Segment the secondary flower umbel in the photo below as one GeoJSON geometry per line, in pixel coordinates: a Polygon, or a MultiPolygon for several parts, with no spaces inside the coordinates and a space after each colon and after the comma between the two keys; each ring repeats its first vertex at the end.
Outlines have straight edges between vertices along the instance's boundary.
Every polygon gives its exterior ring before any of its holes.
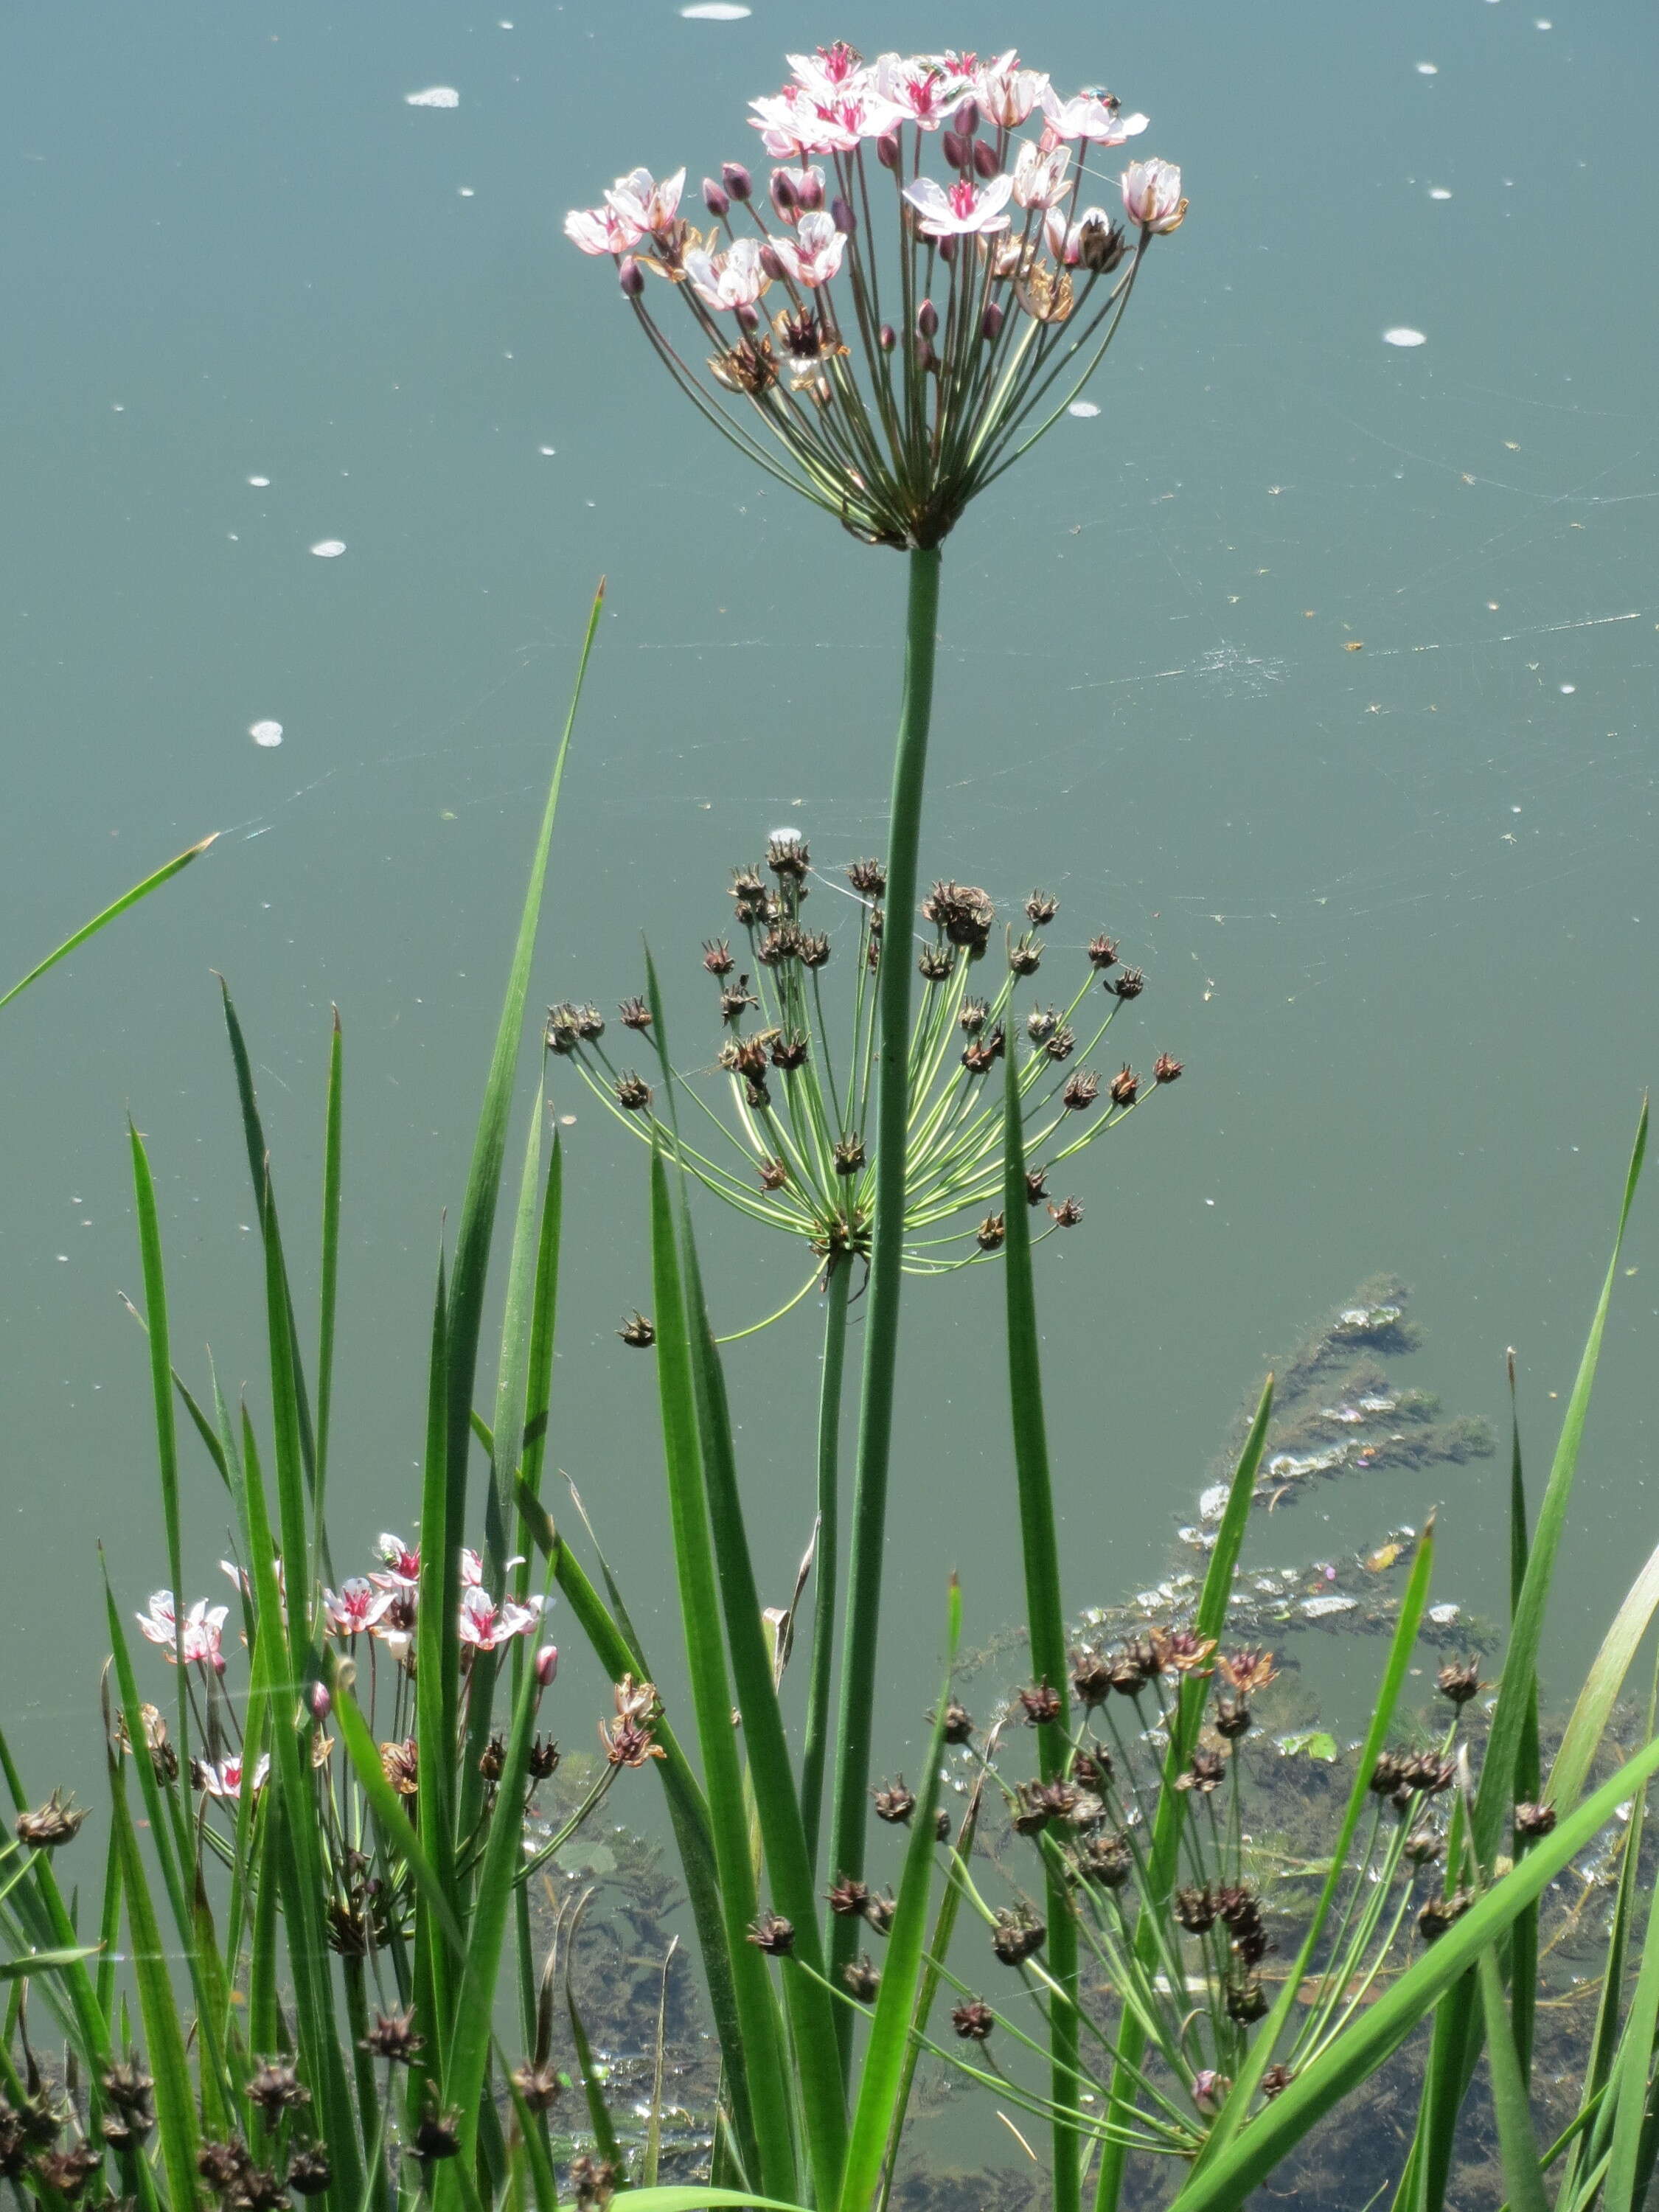
{"type": "Polygon", "coordinates": [[[780,93],[752,101],[750,120],[777,167],[763,194],[745,166],[729,161],[702,187],[713,228],[701,232],[680,214],[685,170],[659,181],[643,167],[617,179],[597,207],[569,214],[565,233],[583,252],[614,258],[622,291],[664,364],[702,412],[751,459],[869,541],[908,550],[937,546],[971,500],[1066,411],[1112,341],[1150,239],[1176,230],[1187,212],[1178,168],[1158,160],[1133,162],[1121,181],[1124,211],[1134,232],[1079,201],[1100,154],[1144,132],[1147,120],[1098,88],[1065,97],[1015,53],[862,57],[840,42],[790,59],[792,80],[780,93]],[[651,312],[647,272],[676,288],[695,325],[692,344],[678,348],[651,312]]]}

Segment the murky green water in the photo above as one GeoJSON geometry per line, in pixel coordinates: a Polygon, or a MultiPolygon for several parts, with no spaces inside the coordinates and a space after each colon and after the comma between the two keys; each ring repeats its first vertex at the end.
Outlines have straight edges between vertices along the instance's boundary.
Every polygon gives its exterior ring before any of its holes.
{"type": "MultiPolygon", "coordinates": [[[[512,25],[453,5],[15,15],[8,28],[5,866],[0,964],[12,973],[168,851],[224,832],[210,857],[3,1019],[6,1715],[30,1773],[96,1774],[97,1541],[125,1605],[162,1580],[123,1115],[148,1133],[169,1242],[176,1346],[258,1396],[258,1277],[234,1097],[210,973],[228,975],[256,1045],[291,1247],[319,1183],[321,1087],[331,1001],[347,1030],[347,1240],[334,1486],[337,1550],[408,1527],[420,1443],[424,1319],[441,1207],[458,1199],[550,740],[594,577],[610,607],[567,789],[537,1000],[637,988],[642,929],[661,955],[687,1055],[708,1050],[697,940],[719,926],[726,867],[797,823],[836,866],[881,844],[898,648],[898,562],[769,496],[678,401],[636,342],[603,270],[559,236],[562,212],[636,160],[693,171],[745,150],[744,106],[787,49],[840,33],[868,49],[1014,40],[1063,80],[1109,79],[1153,118],[1194,200],[1183,233],[1152,256],[1098,415],[1069,422],[974,511],[947,550],[939,708],[923,866],[1018,900],[1036,880],[1062,896],[1055,937],[1110,928],[1152,987],[1125,1020],[1138,1066],[1167,1046],[1188,1073],[1090,1159],[1083,1228],[1043,1249],[1041,1277],[1071,1593],[1079,1603],[1133,1589],[1164,1557],[1229,1417],[1269,1354],[1364,1275],[1396,1270],[1429,1335],[1411,1378],[1503,1419],[1504,1347],[1522,1354],[1524,1408],[1540,1480],[1602,1266],[1642,1085],[1655,1071],[1654,226],[1645,96],[1656,55],[1650,14],[1550,0],[1388,9],[1207,5],[1103,19],[1077,4],[849,6],[836,18],[759,0],[735,23],[504,0],[512,25]],[[453,86],[454,109],[410,108],[405,95],[453,86]]],[[[913,1290],[888,1649],[895,1742],[913,1728],[936,1642],[936,1600],[951,1565],[988,1635],[1018,1612],[994,1270],[913,1290]]],[[[650,1364],[611,1333],[647,1303],[638,1151],[574,1086],[556,1448],[624,1566],[636,1613],[670,1642],[650,1364]]],[[[1659,1527],[1650,1477],[1659,1238],[1650,1193],[1628,1249],[1564,1568],[1556,1656],[1579,1664],[1659,1527]]],[[[1502,1540],[1498,1463],[1328,1485],[1258,1532],[1258,1557],[1356,1547],[1443,1500],[1449,1595],[1496,1609],[1502,1540]]],[[[732,1362],[763,1559],[781,1598],[810,1525],[810,1311],[732,1362]]],[[[708,1221],[725,1319],[740,1326],[796,1287],[795,1255],[708,1221]]],[[[229,1516],[208,1472],[192,1474],[194,1589],[229,1516]]],[[[592,1677],[572,1666],[567,1733],[586,1739],[592,1677]]]]}

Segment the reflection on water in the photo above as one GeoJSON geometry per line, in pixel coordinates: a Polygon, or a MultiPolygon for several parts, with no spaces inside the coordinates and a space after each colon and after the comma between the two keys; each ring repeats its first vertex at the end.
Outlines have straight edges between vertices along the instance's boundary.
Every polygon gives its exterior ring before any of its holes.
{"type": "MultiPolygon", "coordinates": [[[[214,852],[10,1013],[0,1044],[9,1202],[0,1221],[10,1540],[1,1560],[9,1679],[33,1700],[19,1757],[91,1782],[97,1749],[91,1658],[99,1537],[133,1601],[162,1579],[141,1340],[114,1296],[137,1279],[121,1115],[147,1132],[161,1189],[179,1361],[257,1396],[260,1283],[211,967],[227,973],[255,1040],[261,1096],[286,1191],[315,1184],[331,1005],[347,1035],[347,1237],[339,1365],[336,1499],[343,1547],[407,1516],[419,1451],[428,1257],[460,1187],[531,823],[595,575],[611,592],[562,820],[536,988],[614,1003],[635,988],[643,930],[682,1021],[701,988],[699,887],[782,821],[807,819],[825,868],[881,848],[898,640],[897,570],[830,532],[805,529],[653,383],[557,236],[563,209],[621,161],[698,143],[779,76],[783,49],[839,33],[874,50],[891,12],[852,0],[833,24],[796,1],[744,15],[665,11],[648,39],[592,9],[501,18],[372,2],[331,19],[138,15],[98,2],[9,26],[19,111],[7,248],[18,338],[1,375],[11,441],[3,590],[11,726],[1,932],[18,972],[165,854],[217,827],[214,852]]],[[[1514,1],[1354,14],[1215,4],[1110,27],[1078,0],[1033,0],[1019,28],[1077,82],[1104,75],[1150,111],[1194,211],[1151,270],[1092,419],[1069,420],[977,509],[948,550],[927,877],[972,874],[1000,906],[1035,883],[1104,914],[1143,956],[1185,1059],[1178,1110],[1119,1148],[1041,1293],[1073,1598],[1158,1573],[1249,1375],[1310,1307],[1387,1263],[1415,1285],[1422,1389],[1501,1425],[1504,1348],[1519,1352],[1529,1462],[1539,1462],[1566,1393],[1609,1236],[1636,1097],[1652,1069],[1656,467],[1641,371],[1656,352],[1651,288],[1622,281],[1653,234],[1658,182],[1643,150],[1651,15],[1628,0],[1536,27],[1514,1]]],[[[568,1287],[555,1415],[559,1462],[665,1641],[665,1553],[649,1367],[613,1339],[616,1316],[648,1300],[636,1150],[574,1083],[556,1086],[566,1127],[568,1287]]],[[[988,1636],[1018,1606],[994,1270],[912,1286],[894,1571],[912,1597],[891,1630],[896,1737],[935,1638],[929,1600],[952,1565],[988,1636]]],[[[1638,1213],[1621,1279],[1565,1561],[1559,1664],[1582,1667],[1637,1553],[1654,1538],[1644,1356],[1654,1344],[1651,1205],[1638,1213]]],[[[786,1593],[810,1526],[811,1302],[755,1346],[733,1349],[746,1477],[764,1505],[761,1571],[786,1593]]],[[[1442,1503],[1443,1579],[1459,1602],[1501,1611],[1503,1479],[1491,1459],[1401,1468],[1385,1516],[1416,1528],[1442,1503]]],[[[770,1310],[799,1283],[781,1255],[712,1212],[706,1226],[722,1327],[770,1310]]],[[[981,6],[916,0],[907,40],[991,45],[1000,24],[981,6]]],[[[1326,1550],[1375,1552],[1360,1485],[1310,1487],[1304,1516],[1331,1513],[1326,1550]]],[[[193,1469],[191,1507],[207,1573],[226,1517],[213,1476],[193,1469]]]]}

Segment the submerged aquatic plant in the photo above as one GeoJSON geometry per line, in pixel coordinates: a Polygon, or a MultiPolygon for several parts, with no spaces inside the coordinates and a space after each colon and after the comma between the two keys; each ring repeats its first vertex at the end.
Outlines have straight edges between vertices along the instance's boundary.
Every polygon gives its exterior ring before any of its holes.
{"type": "MultiPolygon", "coordinates": [[[[702,965],[714,983],[720,1021],[714,1066],[724,1073],[729,1113],[723,1116],[690,1081],[669,1079],[703,1114],[694,1139],[604,1041],[607,1025],[596,1007],[566,1003],[550,1008],[545,1040],[550,1053],[571,1060],[615,1118],[744,1214],[808,1244],[816,1263],[792,1306],[818,1282],[845,1295],[837,1271],[868,1259],[878,1164],[872,1098],[876,975],[884,957],[911,958],[911,944],[886,928],[885,871],[878,860],[857,860],[844,872],[859,915],[854,944],[807,927],[802,910],[812,881],[842,890],[813,868],[805,839],[780,834],[769,841],[764,866],[736,869],[732,890],[738,952],[724,935],[704,944],[702,965]],[[838,945],[852,972],[835,1007],[826,1008],[824,971],[838,945]],[[721,1152],[707,1150],[710,1126],[725,1142],[721,1152]]],[[[1006,1052],[1015,1054],[1029,1170],[1026,1196],[1042,1238],[1080,1223],[1085,1206],[1048,1179],[1183,1072],[1181,1062],[1161,1052],[1145,1079],[1125,1062],[1115,1074],[1097,1075],[1088,1062],[1124,1006],[1141,996],[1146,980],[1104,933],[1091,939],[1075,988],[1062,985],[1063,1006],[1015,1003],[1024,984],[1039,971],[1059,901],[1034,890],[1014,923],[1000,927],[991,898],[978,887],[939,881],[920,907],[927,930],[914,956],[922,984],[908,1055],[904,1268],[934,1275],[999,1257],[1005,1246],[1002,1084],[991,1080],[1006,1052]]],[[[653,1023],[647,1001],[635,998],[619,1008],[623,1026],[638,1034],[653,1023]]]]}

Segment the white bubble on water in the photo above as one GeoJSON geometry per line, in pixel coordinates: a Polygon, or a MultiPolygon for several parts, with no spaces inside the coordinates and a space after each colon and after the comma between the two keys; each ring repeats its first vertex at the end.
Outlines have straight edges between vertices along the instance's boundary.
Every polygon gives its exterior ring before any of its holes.
{"type": "Polygon", "coordinates": [[[257,745],[266,748],[277,746],[282,743],[283,733],[283,725],[279,721],[267,719],[256,721],[250,725],[248,733],[257,745]]]}
{"type": "Polygon", "coordinates": [[[263,475],[251,475],[246,479],[249,486],[259,489],[269,488],[271,481],[270,477],[263,475]]]}
{"type": "Polygon", "coordinates": [[[752,12],[748,5],[737,4],[737,0],[693,0],[693,4],[683,6],[679,11],[682,17],[690,20],[716,21],[733,21],[747,18],[752,12]]]}
{"type": "Polygon", "coordinates": [[[1101,410],[1097,404],[1083,400],[1072,402],[1067,409],[1068,415],[1081,419],[1090,419],[1097,416],[1101,410]]]}
{"type": "Polygon", "coordinates": [[[1438,75],[1437,65],[1431,62],[1420,61],[1415,66],[1417,74],[1426,76],[1432,76],[1438,75]]]}
{"type": "Polygon", "coordinates": [[[459,93],[455,88],[446,86],[434,86],[404,94],[405,104],[413,107],[450,110],[459,106],[459,93]]]}
{"type": "Polygon", "coordinates": [[[1442,202],[1449,201],[1454,197],[1449,189],[1442,187],[1430,187],[1427,195],[1432,201],[1442,202]]]}
{"type": "Polygon", "coordinates": [[[319,541],[311,546],[309,550],[314,556],[330,559],[339,556],[347,550],[344,541],[334,538],[319,541]]]}
{"type": "Polygon", "coordinates": [[[556,456],[556,448],[550,445],[543,445],[538,447],[538,451],[541,456],[549,458],[556,456]]]}
{"type": "Polygon", "coordinates": [[[1408,349],[1420,346],[1426,343],[1425,334],[1412,326],[1396,325],[1386,329],[1382,334],[1383,342],[1392,346],[1408,349]]]}
{"type": "Polygon", "coordinates": [[[793,825],[786,825],[770,830],[768,840],[772,843],[792,844],[802,842],[802,833],[799,827],[793,825]]]}
{"type": "Polygon", "coordinates": [[[1575,693],[1577,688],[1576,684],[1571,683],[1563,683],[1559,687],[1559,692],[1564,696],[1570,696],[1575,693]]]}

